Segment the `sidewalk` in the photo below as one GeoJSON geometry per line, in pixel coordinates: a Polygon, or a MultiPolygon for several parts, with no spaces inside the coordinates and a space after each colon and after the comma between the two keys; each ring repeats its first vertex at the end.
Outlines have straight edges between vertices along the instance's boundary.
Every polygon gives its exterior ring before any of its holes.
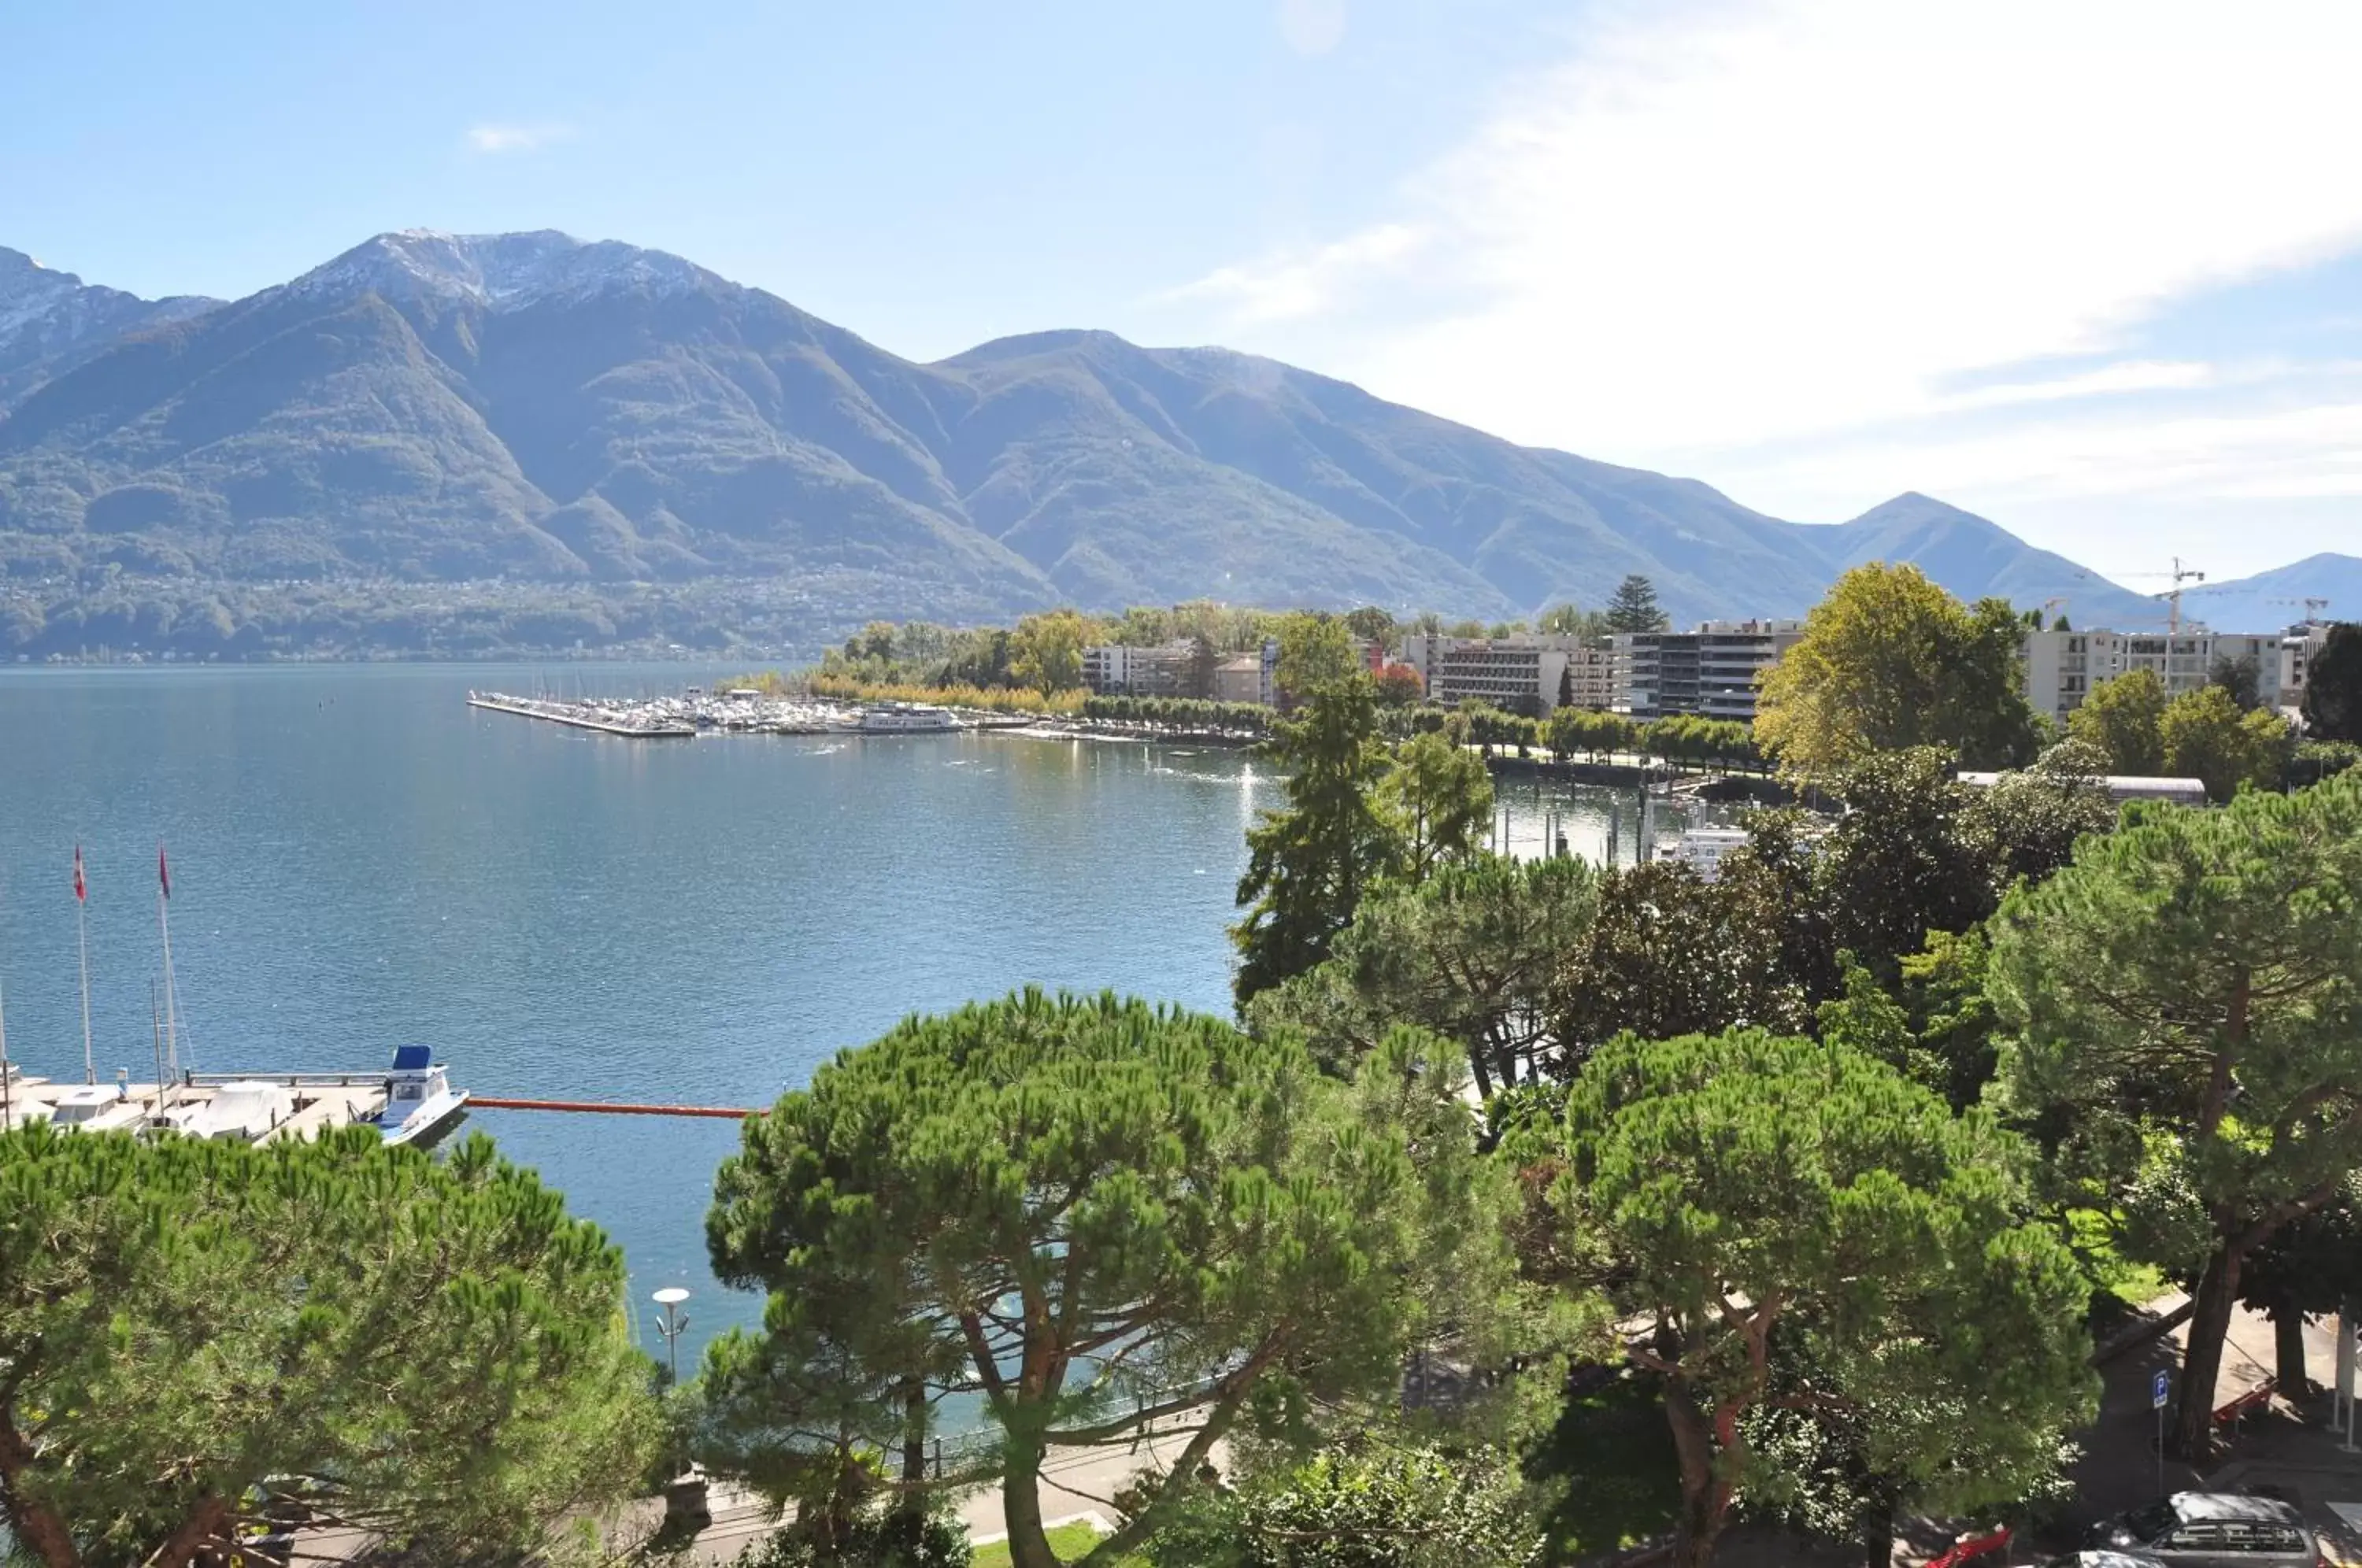
{"type": "MultiPolygon", "coordinates": [[[[1172,1434],[1131,1445],[1053,1451],[1043,1465],[1039,1494],[1043,1518],[1051,1524],[1088,1518],[1111,1529],[1116,1514],[1112,1497],[1139,1472],[1153,1463],[1170,1463],[1187,1446],[1187,1434],[1172,1434]]],[[[692,1559],[701,1563],[727,1565],[746,1548],[776,1530],[783,1521],[759,1496],[715,1483],[708,1498],[713,1522],[696,1537],[692,1559]]],[[[1007,1532],[1001,1490],[995,1484],[961,1496],[955,1510],[975,1544],[1005,1538],[1007,1532]]],[[[631,1519],[642,1534],[652,1533],[661,1518],[661,1504],[652,1500],[635,1506],[631,1519]]],[[[1218,1467],[1227,1463],[1227,1451],[1217,1443],[1213,1457],[1218,1467]]]]}

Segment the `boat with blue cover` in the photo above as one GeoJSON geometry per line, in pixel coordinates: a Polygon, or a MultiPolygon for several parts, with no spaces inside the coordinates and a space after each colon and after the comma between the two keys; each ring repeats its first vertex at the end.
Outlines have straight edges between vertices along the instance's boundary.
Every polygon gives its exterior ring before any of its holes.
{"type": "Polygon", "coordinates": [[[386,1077],[386,1103],[374,1121],[389,1144],[431,1143],[460,1118],[469,1098],[467,1091],[451,1088],[446,1066],[433,1061],[430,1048],[420,1043],[396,1046],[393,1064],[386,1077]]]}

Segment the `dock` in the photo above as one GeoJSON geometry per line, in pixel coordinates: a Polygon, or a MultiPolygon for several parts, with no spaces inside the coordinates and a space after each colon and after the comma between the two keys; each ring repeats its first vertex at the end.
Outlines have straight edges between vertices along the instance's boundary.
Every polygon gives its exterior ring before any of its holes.
{"type": "Polygon", "coordinates": [[[565,701],[470,690],[467,700],[470,707],[541,720],[609,734],[635,738],[693,738],[699,731],[693,723],[664,714],[655,704],[592,701],[565,701]]]}
{"type": "Polygon", "coordinates": [[[570,700],[472,690],[467,695],[469,707],[551,722],[602,734],[635,738],[668,739],[712,734],[812,734],[839,733],[858,729],[859,707],[745,691],[708,693],[692,687],[680,696],[642,699],[583,698],[570,700]]]}
{"type": "MultiPolygon", "coordinates": [[[[131,1130],[163,1112],[177,1113],[207,1106],[224,1084],[266,1084],[287,1089],[289,1112],[255,1140],[263,1143],[285,1140],[312,1141],[329,1129],[375,1120],[387,1107],[387,1075],[381,1071],[343,1074],[264,1073],[189,1075],[160,1093],[154,1082],[100,1086],[121,1110],[98,1121],[103,1129],[131,1130]]],[[[28,1121],[53,1121],[59,1102],[89,1087],[20,1075],[11,1079],[5,1115],[12,1127],[28,1121]]]]}

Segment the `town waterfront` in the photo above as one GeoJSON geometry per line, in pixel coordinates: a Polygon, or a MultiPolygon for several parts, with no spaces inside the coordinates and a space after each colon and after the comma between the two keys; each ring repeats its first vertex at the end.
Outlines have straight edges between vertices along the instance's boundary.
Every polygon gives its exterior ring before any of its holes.
{"type": "MultiPolygon", "coordinates": [[[[713,737],[668,745],[601,736],[467,708],[469,687],[661,693],[716,673],[680,667],[338,666],[0,670],[0,963],[10,1055],[32,1073],[79,1077],[83,1066],[71,857],[80,842],[88,866],[93,1021],[99,1077],[152,1077],[148,983],[158,973],[156,841],[171,847],[174,958],[187,1046],[203,1070],[381,1068],[398,1043],[427,1043],[479,1095],[765,1105],[839,1049],[871,1039],[900,1017],[1032,985],[1119,989],[1213,1011],[1228,1010],[1231,900],[1253,814],[1280,799],[1269,765],[1236,750],[983,735],[713,737]]],[[[693,1290],[689,1352],[715,1328],[756,1318],[755,1297],[723,1294],[705,1270],[702,1225],[713,1167],[736,1143],[731,1122],[484,1110],[470,1119],[625,1246],[636,1295],[676,1282],[693,1290]]],[[[1513,846],[1535,854],[1550,821],[1588,858],[1603,855],[1610,796],[1513,775],[1499,784],[1513,846]]],[[[1629,856],[1631,797],[1619,811],[1629,856]]]]}

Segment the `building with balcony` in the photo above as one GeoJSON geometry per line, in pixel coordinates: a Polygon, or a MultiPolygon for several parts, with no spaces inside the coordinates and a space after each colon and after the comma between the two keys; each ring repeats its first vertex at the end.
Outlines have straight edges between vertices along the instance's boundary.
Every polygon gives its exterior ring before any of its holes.
{"type": "Polygon", "coordinates": [[[1533,717],[1547,716],[1575,689],[1574,672],[1580,672],[1586,690],[1605,689],[1607,673],[1606,663],[1586,659],[1591,653],[1605,656],[1605,650],[1584,648],[1580,638],[1571,635],[1524,634],[1498,638],[1457,638],[1436,634],[1412,634],[1405,638],[1401,660],[1421,674],[1428,700],[1450,706],[1475,699],[1507,712],[1533,717]]]}
{"type": "Polygon", "coordinates": [[[1083,682],[1089,690],[1098,695],[1162,696],[1202,696],[1198,668],[1198,652],[1196,643],[1183,640],[1147,648],[1109,644],[1083,650],[1083,682]]]}
{"type": "Polygon", "coordinates": [[[1616,694],[1613,710],[1646,719],[1688,714],[1746,723],[1755,717],[1757,679],[1802,637],[1803,623],[1790,619],[1703,623],[1694,632],[1619,633],[1611,639],[1611,679],[1616,694]]]}
{"type": "Polygon", "coordinates": [[[2024,646],[2026,697],[2031,706],[2062,724],[2100,683],[2139,668],[2157,674],[2169,698],[2203,688],[2218,660],[2251,660],[2257,673],[2257,696],[2268,705],[2287,709],[2301,703],[2304,668],[2326,629],[2301,626],[2272,634],[2223,634],[2188,624],[2172,633],[2122,633],[2103,628],[2028,632],[2024,646]]]}

